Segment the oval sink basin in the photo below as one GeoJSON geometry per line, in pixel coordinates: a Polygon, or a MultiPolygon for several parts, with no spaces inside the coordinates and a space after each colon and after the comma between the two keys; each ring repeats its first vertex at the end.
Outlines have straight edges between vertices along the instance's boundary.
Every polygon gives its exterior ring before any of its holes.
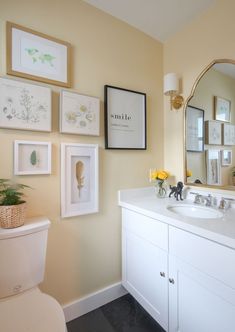
{"type": "Polygon", "coordinates": [[[209,219],[215,219],[220,218],[223,216],[222,212],[219,211],[214,209],[202,206],[189,205],[185,204],[179,204],[175,205],[170,205],[166,208],[170,211],[174,213],[179,215],[188,217],[192,218],[209,219]]]}

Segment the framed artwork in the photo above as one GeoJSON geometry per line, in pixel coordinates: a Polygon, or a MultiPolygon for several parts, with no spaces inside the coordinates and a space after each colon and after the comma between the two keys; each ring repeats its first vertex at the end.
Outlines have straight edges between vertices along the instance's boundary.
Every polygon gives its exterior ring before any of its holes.
{"type": "Polygon", "coordinates": [[[21,26],[7,21],[6,27],[7,37],[7,73],[11,75],[22,77],[47,83],[67,87],[71,87],[70,68],[70,51],[71,47],[69,43],[60,40],[21,26]]]}
{"type": "Polygon", "coordinates": [[[220,97],[214,96],[214,116],[215,120],[226,122],[230,122],[231,120],[231,101],[220,97]]]}
{"type": "Polygon", "coordinates": [[[217,145],[221,145],[222,143],[221,124],[219,121],[207,120],[209,121],[205,121],[205,125],[206,133],[205,138],[206,144],[217,145]]]}
{"type": "Polygon", "coordinates": [[[85,135],[90,135],[99,136],[100,116],[100,102],[99,98],[79,94],[76,92],[66,90],[62,90],[60,96],[60,133],[67,133],[85,135]]]}
{"type": "Polygon", "coordinates": [[[223,145],[235,145],[235,125],[230,124],[226,123],[225,122],[222,126],[223,130],[223,145]]]}
{"type": "Polygon", "coordinates": [[[224,166],[228,166],[232,164],[232,150],[221,150],[221,165],[224,166]]]}
{"type": "Polygon", "coordinates": [[[51,132],[51,90],[50,88],[34,84],[31,84],[7,78],[0,78],[0,128],[19,129],[51,132]]]}
{"type": "Polygon", "coordinates": [[[61,143],[61,214],[62,218],[70,217],[98,212],[98,145],[86,144],[61,143]]]}
{"type": "Polygon", "coordinates": [[[204,150],[204,110],[191,106],[187,106],[186,113],[186,147],[187,151],[196,152],[203,152],[204,150]]]}
{"type": "Polygon", "coordinates": [[[111,86],[105,84],[105,149],[146,149],[146,94],[144,93],[111,86]]]}
{"type": "Polygon", "coordinates": [[[212,185],[221,185],[221,174],[220,155],[220,150],[216,150],[210,149],[206,151],[206,156],[207,176],[207,184],[212,185]]]}
{"type": "Polygon", "coordinates": [[[24,141],[14,140],[14,175],[24,175],[47,174],[51,173],[51,142],[28,141],[24,141]]]}

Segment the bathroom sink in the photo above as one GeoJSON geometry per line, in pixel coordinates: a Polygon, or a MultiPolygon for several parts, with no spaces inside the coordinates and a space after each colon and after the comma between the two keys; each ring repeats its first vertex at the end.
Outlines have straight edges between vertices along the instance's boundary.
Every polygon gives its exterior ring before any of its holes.
{"type": "Polygon", "coordinates": [[[183,204],[174,204],[176,205],[171,205],[167,206],[167,209],[172,212],[178,215],[185,216],[193,218],[208,219],[217,219],[222,217],[223,216],[222,212],[219,211],[209,207],[193,205],[183,204]]]}

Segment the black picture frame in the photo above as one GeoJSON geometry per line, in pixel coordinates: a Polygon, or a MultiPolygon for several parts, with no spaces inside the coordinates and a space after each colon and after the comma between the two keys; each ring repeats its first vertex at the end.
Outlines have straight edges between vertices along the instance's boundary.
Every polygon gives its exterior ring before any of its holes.
{"type": "Polygon", "coordinates": [[[204,124],[204,110],[199,108],[188,105],[186,111],[186,150],[189,152],[204,152],[204,139],[205,135],[204,124]]]}
{"type": "Polygon", "coordinates": [[[146,122],[146,94],[141,92],[126,89],[109,85],[104,85],[104,108],[105,130],[105,149],[117,149],[140,150],[147,150],[146,122]]]}

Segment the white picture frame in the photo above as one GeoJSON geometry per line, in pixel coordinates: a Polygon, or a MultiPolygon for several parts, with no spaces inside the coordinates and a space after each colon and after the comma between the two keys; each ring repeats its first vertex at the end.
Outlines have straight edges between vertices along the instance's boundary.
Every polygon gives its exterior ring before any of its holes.
{"type": "Polygon", "coordinates": [[[206,137],[206,144],[213,145],[221,145],[222,143],[222,135],[221,130],[222,132],[221,126],[221,122],[212,120],[207,120],[209,121],[205,121],[206,137]]]}
{"type": "Polygon", "coordinates": [[[7,78],[0,77],[0,128],[17,129],[25,130],[42,131],[51,132],[51,89],[47,87],[39,85],[24,82],[7,78]]]}
{"type": "Polygon", "coordinates": [[[235,125],[227,123],[223,123],[223,145],[227,145],[232,146],[230,145],[235,145],[235,125]]]}
{"type": "Polygon", "coordinates": [[[74,91],[67,90],[63,89],[60,94],[60,132],[63,133],[86,135],[99,136],[100,132],[100,102],[99,98],[80,94],[74,91]]]}
{"type": "Polygon", "coordinates": [[[230,122],[231,120],[231,101],[227,99],[216,96],[214,96],[214,116],[215,120],[226,122],[230,122]]]}
{"type": "Polygon", "coordinates": [[[221,185],[221,173],[220,150],[212,149],[208,149],[206,152],[206,156],[207,176],[207,184],[210,185],[221,185]]]}
{"type": "Polygon", "coordinates": [[[228,166],[232,165],[232,150],[227,150],[227,149],[225,150],[221,150],[221,166],[228,166]]]}
{"type": "Polygon", "coordinates": [[[99,172],[98,165],[99,162],[98,157],[98,144],[61,143],[61,217],[64,218],[88,214],[99,212],[99,199],[98,192],[99,188],[98,173],[99,172]]]}
{"type": "Polygon", "coordinates": [[[51,142],[32,141],[18,140],[14,140],[14,175],[32,175],[47,174],[51,174],[51,142]]]}
{"type": "Polygon", "coordinates": [[[43,82],[45,83],[57,85],[65,87],[71,87],[70,61],[71,47],[69,43],[22,26],[16,24],[11,22],[6,22],[7,44],[7,74],[43,82]]]}

